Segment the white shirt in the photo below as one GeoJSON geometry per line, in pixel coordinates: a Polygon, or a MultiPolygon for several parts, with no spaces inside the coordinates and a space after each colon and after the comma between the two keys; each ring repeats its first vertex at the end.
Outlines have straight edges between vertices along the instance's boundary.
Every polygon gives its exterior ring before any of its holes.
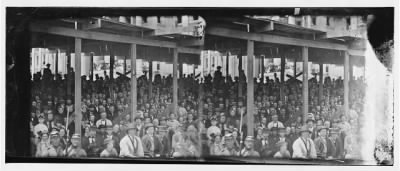
{"type": "Polygon", "coordinates": [[[280,128],[284,128],[284,126],[282,122],[278,121],[274,122],[276,121],[273,121],[269,122],[267,127],[269,128],[267,129],[270,129],[274,127],[280,128]]]}
{"type": "Polygon", "coordinates": [[[120,144],[120,152],[119,156],[122,157],[144,157],[144,153],[142,143],[139,137],[135,136],[136,137],[131,137],[128,135],[127,135],[121,139],[120,144]],[[134,150],[134,149],[135,146],[137,149],[136,154],[134,150]],[[132,140],[133,142],[135,144],[132,144],[132,140]]]}
{"type": "Polygon", "coordinates": [[[292,157],[295,158],[302,158],[306,159],[307,157],[307,151],[308,149],[311,158],[315,158],[317,157],[316,152],[315,146],[313,141],[309,138],[308,138],[305,140],[302,139],[302,137],[298,137],[300,138],[296,139],[292,146],[293,150],[293,153],[292,157]]]}
{"type": "Polygon", "coordinates": [[[96,123],[96,127],[99,127],[101,125],[112,126],[112,124],[111,120],[107,119],[99,119],[96,123]]]}

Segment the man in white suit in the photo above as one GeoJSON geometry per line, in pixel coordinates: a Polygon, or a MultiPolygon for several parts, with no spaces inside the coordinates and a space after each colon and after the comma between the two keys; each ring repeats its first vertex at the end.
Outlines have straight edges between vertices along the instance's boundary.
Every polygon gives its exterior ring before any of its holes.
{"type": "Polygon", "coordinates": [[[312,159],[318,158],[317,157],[315,146],[313,141],[309,136],[311,132],[306,126],[303,126],[300,131],[300,137],[294,141],[293,146],[293,153],[292,158],[312,159]]]}
{"type": "Polygon", "coordinates": [[[127,131],[127,135],[121,139],[120,144],[120,157],[126,157],[133,158],[140,157],[144,157],[144,153],[141,139],[136,135],[138,130],[133,124],[129,124],[126,131],[127,131]]]}

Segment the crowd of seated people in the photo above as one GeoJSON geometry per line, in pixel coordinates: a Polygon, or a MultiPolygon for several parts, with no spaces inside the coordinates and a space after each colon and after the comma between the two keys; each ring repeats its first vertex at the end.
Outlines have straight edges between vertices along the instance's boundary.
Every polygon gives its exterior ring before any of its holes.
{"type": "Polygon", "coordinates": [[[309,112],[305,118],[302,112],[302,81],[291,79],[282,83],[277,77],[273,78],[254,79],[254,113],[246,114],[246,78],[242,70],[239,78],[223,77],[220,66],[217,71],[202,78],[190,74],[178,79],[178,108],[174,111],[172,99],[172,75],[164,77],[158,74],[150,81],[146,73],[137,79],[137,113],[131,113],[130,78],[122,74],[116,78],[95,76],[95,81],[82,75],[82,108],[81,135],[75,130],[74,87],[74,75],[72,67],[67,75],[53,74],[48,67],[42,72],[35,73],[32,80],[31,129],[32,155],[36,157],[128,157],[166,158],[187,157],[222,156],[271,158],[332,159],[360,159],[359,132],[363,117],[364,82],[362,78],[350,81],[350,113],[344,113],[343,102],[344,91],[342,78],[333,79],[327,76],[323,81],[323,92],[319,92],[319,82],[316,77],[309,80],[309,112]],[[248,130],[247,115],[254,115],[254,130],[248,130]],[[247,133],[253,131],[253,136],[247,133]]]}

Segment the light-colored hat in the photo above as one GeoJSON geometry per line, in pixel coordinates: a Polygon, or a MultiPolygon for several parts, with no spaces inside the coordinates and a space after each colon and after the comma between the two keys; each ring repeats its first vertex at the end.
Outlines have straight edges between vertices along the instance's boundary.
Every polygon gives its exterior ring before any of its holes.
{"type": "Polygon", "coordinates": [[[254,141],[254,137],[252,136],[247,136],[245,139],[245,141],[254,141]]]}
{"type": "Polygon", "coordinates": [[[132,129],[138,130],[138,128],[132,123],[128,124],[127,123],[126,131],[128,131],[132,129]]]}
{"type": "Polygon", "coordinates": [[[81,135],[76,133],[72,135],[71,139],[80,139],[81,137],[81,135]]]}
{"type": "Polygon", "coordinates": [[[307,126],[303,126],[302,128],[301,126],[300,133],[305,132],[313,133],[308,129],[308,127],[307,126]]]}
{"type": "Polygon", "coordinates": [[[329,130],[327,129],[330,129],[324,126],[318,126],[317,129],[318,133],[319,132],[323,129],[329,130]]]}

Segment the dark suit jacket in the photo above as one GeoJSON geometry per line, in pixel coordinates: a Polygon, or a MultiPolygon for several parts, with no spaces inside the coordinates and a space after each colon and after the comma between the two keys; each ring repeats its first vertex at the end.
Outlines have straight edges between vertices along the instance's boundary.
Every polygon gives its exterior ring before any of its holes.
{"type": "Polygon", "coordinates": [[[89,137],[83,137],[82,140],[82,148],[87,152],[87,156],[90,157],[99,157],[100,154],[103,148],[103,146],[104,138],[102,136],[98,135],[96,135],[94,143],[90,144],[89,137]]]}
{"type": "Polygon", "coordinates": [[[271,139],[268,139],[268,144],[267,144],[263,146],[262,143],[262,139],[257,139],[256,141],[255,139],[254,150],[256,151],[261,155],[259,156],[266,157],[272,157],[274,150],[274,145],[271,139]]]}
{"type": "Polygon", "coordinates": [[[150,151],[151,145],[151,141],[149,136],[148,135],[144,135],[146,136],[143,136],[142,141],[143,146],[143,150],[145,154],[146,155],[150,155],[148,156],[154,157],[156,153],[157,154],[160,154],[161,146],[160,140],[159,140],[157,136],[154,136],[152,137],[154,142],[154,151],[152,152],[150,151]]]}
{"type": "Polygon", "coordinates": [[[167,136],[163,136],[163,137],[158,139],[160,143],[160,149],[159,154],[163,157],[167,157],[168,154],[169,156],[170,150],[170,144],[167,136]]]}
{"type": "Polygon", "coordinates": [[[343,158],[344,154],[344,149],[343,144],[339,138],[336,139],[335,144],[329,137],[327,140],[327,157],[339,158],[343,158]]]}

